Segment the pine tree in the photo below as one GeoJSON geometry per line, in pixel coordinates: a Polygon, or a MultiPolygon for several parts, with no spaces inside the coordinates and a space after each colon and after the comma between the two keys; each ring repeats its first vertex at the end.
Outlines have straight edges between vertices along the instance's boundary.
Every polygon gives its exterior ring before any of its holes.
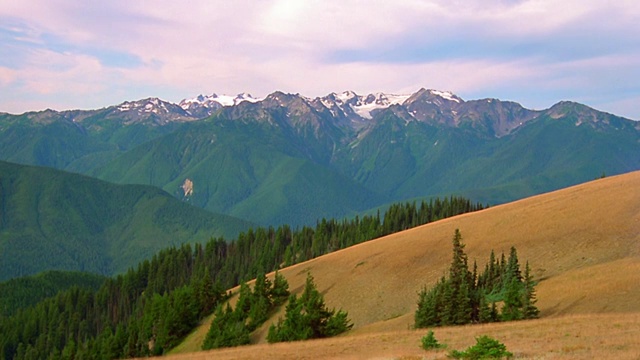
{"type": "Polygon", "coordinates": [[[267,320],[268,314],[272,306],[270,294],[272,290],[271,287],[271,283],[266,277],[263,272],[259,272],[256,278],[250,301],[250,308],[248,313],[249,321],[248,326],[250,330],[254,330],[265,321],[267,320]]]}
{"type": "Polygon", "coordinates": [[[279,305],[283,303],[288,298],[289,294],[289,285],[285,277],[276,270],[274,277],[273,285],[270,294],[272,301],[274,305],[279,305]]]}
{"type": "Polygon", "coordinates": [[[293,341],[310,339],[314,333],[308,323],[307,319],[304,315],[304,306],[295,294],[291,294],[286,307],[285,318],[279,320],[277,324],[272,324],[269,330],[267,338],[268,342],[272,343],[276,342],[293,341]]]}
{"type": "Polygon", "coordinates": [[[491,310],[487,301],[485,293],[484,295],[483,293],[481,297],[480,297],[478,320],[481,323],[487,323],[492,322],[491,314],[491,310]]]}
{"type": "Polygon", "coordinates": [[[323,297],[318,291],[313,278],[310,273],[308,273],[304,290],[300,297],[299,301],[303,304],[303,309],[307,318],[308,323],[312,330],[312,337],[315,338],[323,337],[327,321],[333,314],[333,313],[326,308],[323,297]]]}
{"type": "Polygon", "coordinates": [[[225,347],[232,347],[250,343],[249,332],[240,313],[233,311],[227,302],[226,307],[221,305],[217,307],[211,325],[203,343],[203,350],[225,347]]]}
{"type": "Polygon", "coordinates": [[[534,281],[530,272],[530,267],[528,261],[526,264],[524,277],[523,280],[524,285],[523,298],[523,309],[522,311],[524,319],[531,319],[538,318],[539,314],[539,309],[534,305],[537,301],[535,292],[535,288],[536,282],[534,281]]]}
{"type": "Polygon", "coordinates": [[[524,279],[520,272],[516,248],[512,246],[508,261],[503,252],[500,261],[495,261],[495,254],[493,250],[483,273],[479,275],[475,261],[472,273],[468,269],[467,260],[460,232],[456,229],[453,239],[453,254],[448,278],[443,277],[431,290],[423,289],[418,295],[418,305],[415,315],[415,328],[421,328],[433,326],[466,324],[472,322],[486,322],[514,320],[537,317],[539,312],[535,305],[535,283],[530,276],[530,269],[525,270],[524,279]],[[495,301],[503,301],[502,313],[498,314],[495,301]]]}
{"type": "Polygon", "coordinates": [[[521,281],[522,277],[519,265],[516,248],[512,246],[510,250],[510,254],[508,259],[506,271],[506,277],[508,283],[513,279],[516,279],[517,281],[521,281]]]}
{"type": "Polygon", "coordinates": [[[241,317],[245,320],[249,315],[251,308],[253,294],[250,288],[246,283],[242,283],[240,287],[239,292],[238,300],[236,304],[235,312],[241,317]]]}
{"type": "Polygon", "coordinates": [[[504,303],[501,314],[501,319],[504,321],[508,321],[519,320],[523,318],[522,308],[523,304],[522,299],[522,283],[514,278],[507,286],[504,293],[504,303]]]}
{"type": "Polygon", "coordinates": [[[348,330],[353,326],[349,321],[347,313],[341,310],[336,314],[335,310],[329,310],[325,305],[323,297],[317,289],[312,276],[308,274],[303,292],[298,299],[295,294],[290,296],[287,306],[284,320],[280,319],[277,325],[272,325],[269,330],[267,341],[272,342],[304,340],[312,338],[321,338],[335,335],[348,330]]]}

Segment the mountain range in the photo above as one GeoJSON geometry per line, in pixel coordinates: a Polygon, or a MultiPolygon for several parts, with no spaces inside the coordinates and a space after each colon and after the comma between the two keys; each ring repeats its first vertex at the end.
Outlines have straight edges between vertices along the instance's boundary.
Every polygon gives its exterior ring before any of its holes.
{"type": "Polygon", "coordinates": [[[17,115],[0,114],[0,160],[52,167],[122,184],[144,184],[159,187],[183,201],[214,212],[231,215],[264,225],[309,225],[323,217],[339,217],[352,215],[393,202],[451,194],[461,195],[486,203],[497,204],[591,180],[604,174],[611,175],[640,169],[640,123],[596,110],[582,104],[564,101],[544,110],[529,110],[517,103],[495,99],[465,100],[450,92],[422,89],[413,94],[395,95],[381,93],[360,95],[350,91],[315,98],[277,92],[260,99],[247,94],[235,96],[201,96],[175,104],[152,98],[128,102],[98,110],[46,111],[17,115]]]}

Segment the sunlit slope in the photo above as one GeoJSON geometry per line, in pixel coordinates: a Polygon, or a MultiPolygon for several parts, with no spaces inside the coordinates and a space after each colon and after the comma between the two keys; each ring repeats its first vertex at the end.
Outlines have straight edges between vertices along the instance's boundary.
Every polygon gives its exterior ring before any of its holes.
{"type": "Polygon", "coordinates": [[[529,261],[536,277],[540,282],[538,287],[539,307],[543,316],[571,313],[585,313],[640,310],[640,243],[640,172],[602,179],[581,185],[477,212],[452,218],[372,241],[283,270],[293,290],[302,288],[307,271],[311,271],[328,304],[348,311],[356,329],[382,321],[395,319],[383,327],[405,329],[412,323],[418,292],[424,284],[431,285],[447,271],[451,256],[451,239],[457,227],[462,233],[470,263],[477,259],[479,268],[483,268],[491,250],[507,253],[512,245],[517,248],[521,262],[529,261]]]}
{"type": "MultiPolygon", "coordinates": [[[[404,331],[412,326],[418,291],[425,285],[430,286],[446,273],[451,259],[451,240],[455,229],[460,228],[471,265],[475,258],[481,271],[491,250],[508,253],[511,246],[516,246],[522,266],[528,260],[536,277],[540,282],[537,288],[538,304],[543,318],[565,315],[589,315],[599,313],[640,312],[640,192],[640,171],[598,180],[581,185],[437,222],[368,242],[281,270],[288,280],[292,291],[301,292],[308,270],[312,273],[329,306],[345,309],[356,326],[346,336],[391,331],[404,331]]],[[[257,338],[263,343],[269,323],[258,330],[257,338]]],[[[182,347],[197,350],[197,345],[182,347]]],[[[281,310],[271,321],[283,315],[281,310]]],[[[207,330],[200,329],[200,339],[207,330]]]]}

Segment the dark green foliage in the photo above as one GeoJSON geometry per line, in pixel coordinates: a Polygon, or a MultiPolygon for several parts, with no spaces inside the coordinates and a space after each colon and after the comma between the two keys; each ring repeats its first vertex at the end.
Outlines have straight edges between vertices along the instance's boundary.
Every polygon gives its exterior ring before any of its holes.
{"type": "Polygon", "coordinates": [[[521,294],[523,290],[521,282],[515,279],[511,279],[508,283],[505,284],[504,291],[503,299],[504,303],[501,313],[501,321],[510,321],[519,320],[523,319],[523,315],[522,311],[523,303],[521,294]]]}
{"type": "Polygon", "coordinates": [[[476,338],[476,344],[468,348],[464,351],[452,350],[447,356],[457,359],[469,359],[473,360],[488,359],[493,359],[512,358],[513,354],[507,350],[505,345],[501,343],[497,340],[485,335],[476,338]]]}
{"type": "Polygon", "coordinates": [[[267,339],[270,343],[279,342],[305,340],[315,338],[321,338],[334,336],[349,330],[353,327],[348,318],[348,314],[340,309],[336,314],[336,310],[329,310],[325,305],[323,296],[318,292],[312,276],[308,274],[304,290],[299,299],[294,295],[290,296],[286,309],[285,318],[278,321],[278,323],[271,326],[268,333],[267,339]]]}
{"type": "Polygon", "coordinates": [[[240,312],[232,310],[229,304],[225,306],[220,305],[216,310],[214,319],[202,345],[204,350],[226,347],[231,347],[249,344],[250,340],[249,336],[250,332],[245,324],[245,319],[240,312]]]}
{"type": "Polygon", "coordinates": [[[282,274],[281,274],[276,270],[274,277],[273,285],[270,294],[270,296],[275,306],[276,305],[280,305],[286,301],[289,295],[289,287],[288,283],[282,274]]]}
{"type": "Polygon", "coordinates": [[[107,278],[103,276],[89,273],[56,271],[48,271],[36,275],[9,280],[0,284],[0,318],[10,316],[14,314],[20,309],[32,306],[46,298],[54,296],[59,292],[76,286],[81,288],[97,290],[100,286],[107,278]]]}
{"type": "Polygon", "coordinates": [[[25,356],[32,353],[38,358],[46,358],[57,353],[70,353],[75,350],[77,359],[88,354],[102,358],[112,358],[140,356],[151,354],[161,354],[172,347],[197,324],[201,316],[209,314],[215,305],[224,298],[223,288],[212,280],[211,273],[207,284],[204,273],[216,263],[216,251],[206,253],[202,245],[196,245],[194,250],[188,244],[178,249],[168,249],[155,256],[152,260],[141,263],[136,270],[131,269],[126,274],[105,280],[98,290],[72,288],[27,308],[8,318],[0,318],[0,333],[4,334],[0,342],[0,358],[20,358],[17,352],[24,351],[25,356]]]}
{"type": "Polygon", "coordinates": [[[434,333],[431,329],[425,336],[421,338],[421,347],[425,350],[430,350],[442,348],[445,346],[441,344],[440,344],[435,337],[434,333]]]}
{"type": "Polygon", "coordinates": [[[233,311],[228,303],[223,311],[221,305],[217,309],[210,328],[205,338],[203,345],[203,350],[225,347],[239,346],[250,343],[249,334],[265,322],[269,315],[280,302],[280,296],[289,296],[288,290],[288,283],[282,275],[276,272],[274,286],[263,273],[259,272],[252,291],[245,282],[241,285],[235,311],[233,311]],[[277,280],[279,288],[276,292],[279,297],[273,297],[276,280],[277,280]]]}
{"type": "Polygon", "coordinates": [[[432,326],[453,325],[459,325],[478,322],[482,323],[500,321],[507,321],[536,318],[539,312],[535,305],[535,283],[531,278],[528,262],[524,278],[521,276],[516,249],[512,247],[507,261],[502,253],[500,262],[496,262],[493,250],[483,273],[478,274],[475,263],[473,273],[468,270],[467,259],[459,230],[456,229],[453,239],[453,255],[448,278],[443,277],[432,289],[423,289],[419,292],[418,307],[415,313],[415,328],[423,328],[432,326]],[[496,301],[503,301],[502,311],[499,315],[496,306],[496,301]]]}
{"type": "Polygon", "coordinates": [[[524,319],[531,319],[538,318],[539,314],[539,309],[534,305],[537,301],[535,291],[535,285],[538,284],[534,281],[530,271],[529,263],[527,262],[526,264],[524,277],[523,282],[524,288],[522,297],[523,301],[523,307],[522,311],[524,319]]]}

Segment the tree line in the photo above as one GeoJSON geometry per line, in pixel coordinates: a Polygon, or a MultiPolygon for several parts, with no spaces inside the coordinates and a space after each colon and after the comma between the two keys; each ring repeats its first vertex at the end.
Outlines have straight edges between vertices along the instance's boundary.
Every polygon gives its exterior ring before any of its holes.
{"type": "Polygon", "coordinates": [[[163,250],[121,275],[107,279],[97,291],[75,287],[61,292],[32,306],[18,310],[13,316],[0,318],[0,359],[109,359],[163,354],[172,347],[205,316],[211,313],[228,296],[224,291],[254,277],[261,273],[268,272],[385,235],[455,215],[482,209],[481,205],[460,197],[448,197],[419,203],[392,204],[381,220],[380,214],[341,220],[319,220],[315,227],[306,226],[292,231],[290,226],[259,228],[239,234],[236,240],[227,241],[223,238],[213,238],[205,244],[188,244],[163,250]]]}

